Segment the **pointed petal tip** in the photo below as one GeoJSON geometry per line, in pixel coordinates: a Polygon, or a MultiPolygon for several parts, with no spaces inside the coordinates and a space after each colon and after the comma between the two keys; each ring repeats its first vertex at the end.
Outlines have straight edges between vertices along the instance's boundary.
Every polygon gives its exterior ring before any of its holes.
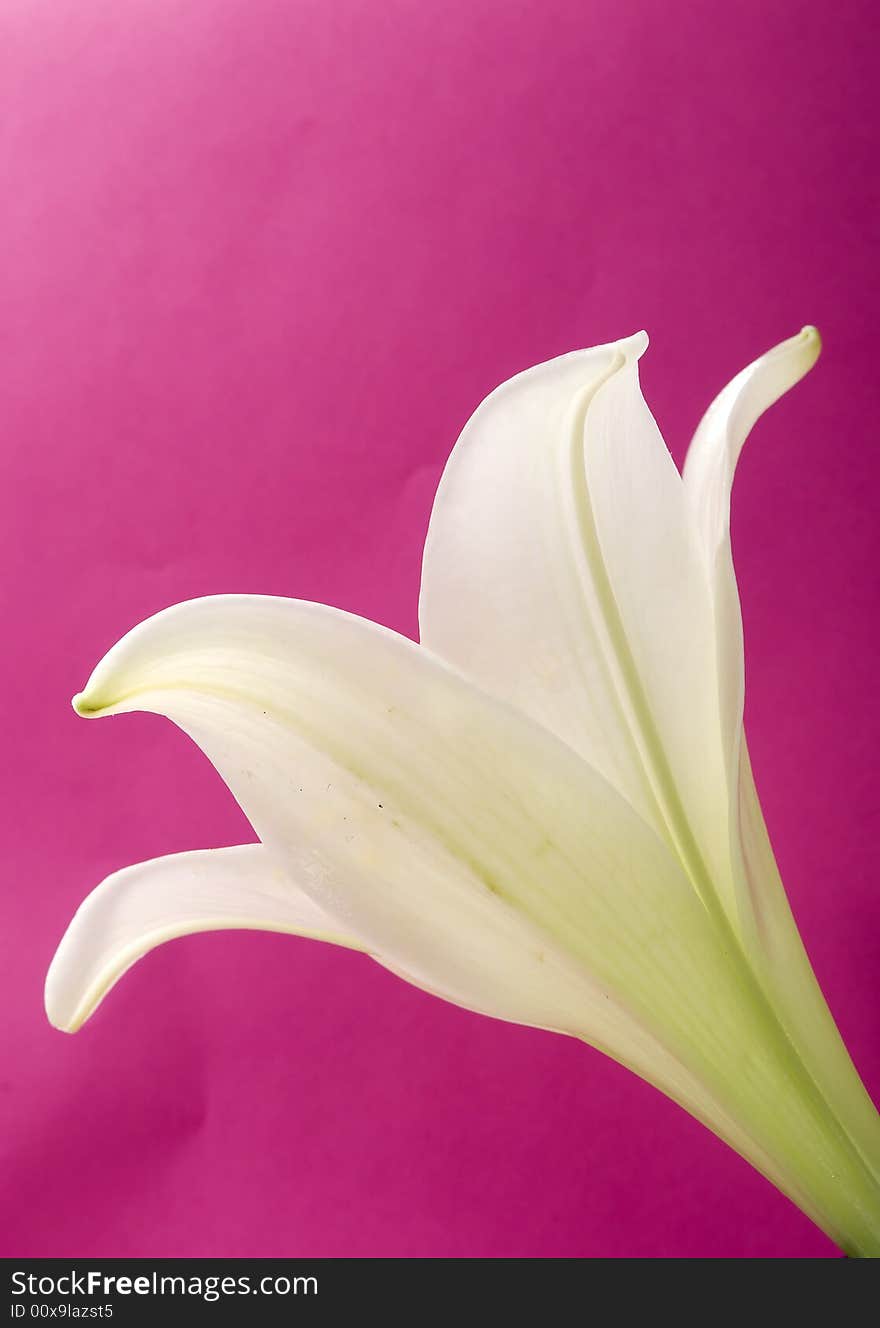
{"type": "Polygon", "coordinates": [[[822,339],[818,328],[813,325],[805,325],[801,330],[798,336],[805,350],[809,351],[812,357],[811,364],[815,362],[822,350],[822,339]]]}
{"type": "Polygon", "coordinates": [[[619,341],[615,347],[628,359],[640,359],[647,349],[649,344],[649,338],[647,332],[643,329],[630,336],[619,341]]]}
{"type": "Polygon", "coordinates": [[[816,326],[809,324],[802,326],[799,332],[779,345],[776,350],[799,350],[817,357],[822,348],[822,341],[820,333],[816,326]]]}
{"type": "Polygon", "coordinates": [[[105,701],[99,701],[95,694],[89,691],[88,686],[86,689],[74,695],[71,699],[72,708],[79,717],[88,719],[100,717],[110,709],[110,705],[105,701]]]}
{"type": "Polygon", "coordinates": [[[54,958],[47,974],[44,990],[44,1008],[48,1022],[55,1030],[67,1034],[75,1034],[87,1020],[92,1010],[80,1005],[78,1009],[71,1011],[69,1003],[64,1001],[57,980],[58,975],[54,958]]]}
{"type": "Polygon", "coordinates": [[[780,361],[788,362],[796,375],[792,380],[791,386],[807,373],[817,361],[822,349],[821,336],[816,326],[807,324],[799,332],[771,349],[765,358],[773,362],[780,361]]]}
{"type": "Polygon", "coordinates": [[[69,938],[71,927],[66,932],[53,956],[45,976],[43,997],[45,1014],[50,1025],[59,1032],[70,1034],[77,1033],[94,1012],[100,1002],[102,993],[93,989],[84,994],[81,983],[78,990],[71,973],[69,938]]]}
{"type": "Polygon", "coordinates": [[[63,1034],[72,1036],[78,1032],[86,1021],[85,1017],[81,1017],[73,1021],[66,1023],[58,1016],[54,1017],[46,1010],[48,1021],[54,1030],[63,1034]]]}

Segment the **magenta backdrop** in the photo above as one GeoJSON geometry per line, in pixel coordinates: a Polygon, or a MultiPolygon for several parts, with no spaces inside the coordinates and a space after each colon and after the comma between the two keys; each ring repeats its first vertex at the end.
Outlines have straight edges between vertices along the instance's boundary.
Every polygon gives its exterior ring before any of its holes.
{"type": "Polygon", "coordinates": [[[85,726],[67,701],[108,646],[137,620],[176,600],[224,590],[291,594],[353,609],[414,636],[421,545],[439,471],[464,420],[492,386],[533,362],[647,327],[654,341],[642,368],[646,393],[678,461],[708,398],[750,358],[812,320],[827,346],[815,374],[761,424],[737,479],[735,539],[747,632],[749,729],[758,779],[782,871],[822,983],[869,1088],[880,1090],[880,907],[877,890],[877,381],[870,263],[874,181],[871,4],[458,0],[10,0],[3,6],[2,489],[4,717],[0,1119],[1,1253],[20,1255],[828,1257],[837,1251],[743,1161],[651,1089],[575,1041],[488,1021],[430,999],[354,954],[279,936],[233,933],[176,941],[132,970],[84,1032],[71,1039],[49,1028],[42,1011],[43,974],[75,905],[111,869],[158,854],[253,837],[213,769],[169,723],[145,716],[85,726]]]}

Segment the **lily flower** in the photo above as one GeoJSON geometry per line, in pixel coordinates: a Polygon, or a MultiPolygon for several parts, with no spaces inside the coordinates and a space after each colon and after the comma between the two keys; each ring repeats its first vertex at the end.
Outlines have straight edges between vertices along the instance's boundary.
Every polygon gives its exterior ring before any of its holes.
{"type": "Polygon", "coordinates": [[[666,1093],[749,1160],[853,1257],[880,1253],[880,1121],[846,1052],[804,952],[778,873],[756,793],[742,726],[744,687],[742,625],[729,536],[730,489],[740,449],[760,414],[812,368],[821,347],[816,329],[806,328],[741,371],[707,410],[679,475],[641,393],[637,369],[646,335],[563,356],[522,373],[492,392],[465,426],[440,483],[424,551],[419,644],[338,608],[289,599],[231,594],[179,603],[135,627],[108,652],[72,705],[86,718],[143,710],[171,718],[204,751],[242,807],[260,842],[164,857],[123,869],[99,884],[76,913],[51,965],[46,984],[47,1016],[57,1028],[76,1031],[135,960],[167,940],[207,929],[258,928],[316,938],[357,949],[420,988],[482,1014],[569,1034],[597,1047],[666,1093]]]}

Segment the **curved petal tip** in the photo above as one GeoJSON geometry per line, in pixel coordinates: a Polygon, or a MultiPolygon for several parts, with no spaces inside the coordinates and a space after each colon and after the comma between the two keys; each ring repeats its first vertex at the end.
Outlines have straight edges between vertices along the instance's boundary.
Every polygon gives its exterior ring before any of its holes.
{"type": "Polygon", "coordinates": [[[776,348],[778,351],[789,352],[800,352],[802,359],[802,370],[805,374],[815,363],[822,349],[822,340],[819,330],[813,325],[805,325],[796,335],[776,348]]]}
{"type": "Polygon", "coordinates": [[[647,349],[649,344],[649,338],[646,330],[640,330],[631,336],[620,340],[616,345],[616,349],[625,355],[627,359],[640,359],[647,349]]]}
{"type": "Polygon", "coordinates": [[[56,955],[53,959],[46,976],[44,987],[44,1008],[49,1024],[58,1031],[70,1034],[77,1033],[99,1001],[93,1000],[85,1002],[72,998],[56,955]]]}

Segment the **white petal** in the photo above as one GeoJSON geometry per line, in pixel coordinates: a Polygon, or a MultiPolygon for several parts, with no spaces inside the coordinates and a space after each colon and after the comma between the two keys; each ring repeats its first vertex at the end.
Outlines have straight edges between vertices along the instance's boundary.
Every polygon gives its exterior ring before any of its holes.
{"type": "Polygon", "coordinates": [[[730,541],[730,499],[736,464],[749,432],[761,415],[808,372],[818,358],[822,344],[815,328],[805,327],[800,333],[777,346],[742,371],[718,396],[703,418],[689,450],[684,471],[685,488],[715,597],[718,678],[732,802],[731,828],[733,868],[740,873],[751,917],[743,930],[750,957],[804,1063],[875,1174],[880,1176],[880,1153],[875,1112],[840,1037],[806,955],[781,882],[756,791],[742,726],[744,691],[742,622],[730,541]]]}
{"type": "Polygon", "coordinates": [[[564,357],[512,379],[484,402],[461,435],[440,484],[426,546],[420,607],[422,642],[490,690],[518,705],[582,753],[680,855],[704,897],[716,890],[732,920],[737,916],[729,865],[725,772],[720,744],[712,606],[679,475],[639,391],[637,361],[647,342],[645,336],[564,357]]]}
{"type": "Polygon", "coordinates": [[[624,363],[609,377],[586,407],[583,430],[584,460],[580,506],[584,548],[592,550],[591,569],[617,671],[619,694],[669,839],[708,905],[716,894],[734,927],[739,925],[740,908],[730,867],[726,766],[722,749],[715,665],[714,611],[704,567],[691,525],[682,480],[640,392],[637,357],[628,347],[624,363]]]}
{"type": "Polygon", "coordinates": [[[182,853],[143,862],[113,873],[90,893],[75,914],[57,950],[46,979],[45,1002],[50,1023],[65,1031],[74,1032],[88,1019],[109,990],[138,959],[164,942],[193,933],[224,929],[256,929],[292,933],[361,949],[360,941],[344,935],[312,898],[292,886],[261,844],[182,853]]]}
{"type": "Polygon", "coordinates": [[[816,327],[806,326],[798,334],[779,344],[742,370],[722,391],[712,403],[701,421],[689,448],[684,471],[685,486],[698,516],[701,535],[707,554],[713,555],[719,551],[729,533],[729,504],[735,467],[746,439],[760,416],[806,375],[816,362],[821,350],[821,340],[816,327]]]}
{"type": "Polygon", "coordinates": [[[684,487],[715,602],[717,642],[717,661],[722,728],[731,787],[736,789],[744,693],[742,624],[730,545],[730,500],[735,467],[749,432],[760,416],[807,373],[817,359],[822,345],[816,328],[809,327],[774,348],[739,373],[712,403],[699,426],[688,451],[684,471],[684,487]]]}
{"type": "Polygon", "coordinates": [[[533,368],[498,387],[480,406],[465,427],[447,463],[435,499],[424,551],[419,609],[421,643],[468,674],[483,687],[531,715],[588,759],[648,820],[656,820],[656,808],[632,737],[622,720],[614,675],[609,663],[601,612],[592,600],[589,567],[585,567],[579,523],[571,499],[571,432],[568,415],[573,402],[587,399],[621,357],[617,344],[572,353],[533,368]]]}

